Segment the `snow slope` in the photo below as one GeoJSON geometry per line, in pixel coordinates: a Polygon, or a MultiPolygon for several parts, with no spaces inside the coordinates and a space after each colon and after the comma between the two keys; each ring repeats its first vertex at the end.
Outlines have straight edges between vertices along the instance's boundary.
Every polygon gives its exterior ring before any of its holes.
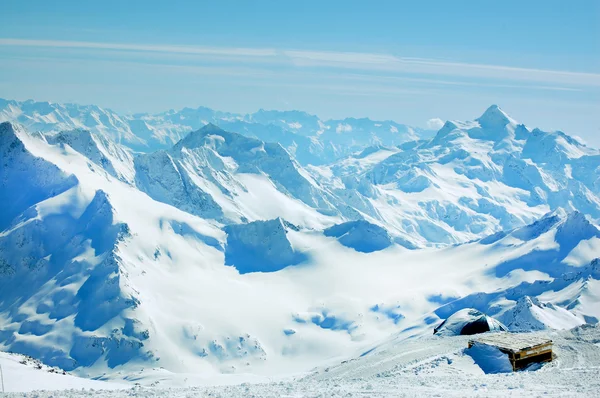
{"type": "Polygon", "coordinates": [[[71,375],[58,368],[51,368],[34,359],[18,354],[13,354],[0,352],[0,367],[2,368],[4,384],[4,392],[9,393],[2,396],[11,396],[10,392],[28,392],[44,390],[74,390],[91,389],[98,390],[127,389],[131,387],[130,384],[99,381],[82,378],[71,375]]]}
{"type": "MultiPolygon", "coordinates": [[[[391,340],[381,344],[374,350],[327,367],[320,367],[308,375],[259,383],[244,383],[236,385],[199,386],[183,388],[173,388],[158,384],[152,387],[136,387],[126,390],[104,390],[100,391],[62,390],[57,394],[65,397],[84,397],[92,395],[103,397],[156,397],[160,396],[179,397],[208,397],[221,396],[234,398],[251,396],[268,397],[298,397],[311,396],[334,397],[408,397],[421,396],[466,397],[503,397],[513,395],[523,397],[585,397],[594,396],[600,387],[600,380],[597,376],[597,368],[600,364],[600,349],[598,345],[598,326],[543,334],[554,341],[553,351],[557,355],[553,362],[519,372],[501,373],[485,373],[481,365],[489,362],[489,358],[473,358],[473,354],[466,348],[468,339],[462,336],[446,338],[431,338],[408,341],[391,340]]],[[[31,394],[7,394],[8,397],[19,396],[44,398],[56,396],[57,391],[37,391],[31,394]]],[[[500,356],[493,370],[501,370],[497,365],[502,360],[500,356]]]]}
{"type": "Polygon", "coordinates": [[[86,157],[92,162],[99,166],[111,175],[125,182],[132,183],[134,178],[133,161],[133,156],[127,148],[115,143],[101,135],[97,135],[87,130],[69,130],[67,131],[61,131],[55,134],[46,135],[45,138],[50,144],[68,145],[74,150],[80,153],[86,157]]]}
{"type": "Polygon", "coordinates": [[[25,148],[19,137],[24,134],[22,130],[8,123],[1,123],[0,128],[0,174],[2,185],[0,192],[0,202],[4,206],[0,216],[0,228],[4,229],[8,227],[12,220],[32,205],[38,202],[52,197],[72,187],[78,182],[74,176],[68,176],[53,164],[28,152],[25,148]]]}

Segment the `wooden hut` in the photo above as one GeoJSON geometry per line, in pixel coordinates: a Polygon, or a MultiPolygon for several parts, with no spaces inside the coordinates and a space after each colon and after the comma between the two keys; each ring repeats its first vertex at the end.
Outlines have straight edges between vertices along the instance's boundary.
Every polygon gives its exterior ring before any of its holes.
{"type": "Polygon", "coordinates": [[[525,333],[518,334],[516,333],[496,333],[482,335],[470,340],[468,344],[469,348],[476,344],[482,344],[494,347],[507,354],[512,365],[514,371],[525,368],[532,363],[550,362],[553,358],[552,345],[552,340],[541,336],[525,333]]]}

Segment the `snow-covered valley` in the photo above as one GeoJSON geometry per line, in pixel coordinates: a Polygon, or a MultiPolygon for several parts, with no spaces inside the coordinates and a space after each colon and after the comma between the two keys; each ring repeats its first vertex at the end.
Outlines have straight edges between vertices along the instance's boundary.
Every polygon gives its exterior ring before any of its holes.
{"type": "MultiPolygon", "coordinates": [[[[231,115],[200,108],[154,115],[123,116],[95,107],[1,100],[0,111],[0,179],[0,350],[29,356],[77,376],[102,380],[119,394],[158,395],[157,387],[187,387],[193,390],[169,390],[169,395],[282,396],[365,394],[373,396],[436,395],[440,384],[455,385],[454,395],[504,395],[508,391],[541,394],[556,375],[566,380],[551,391],[557,395],[586,394],[598,388],[599,340],[600,293],[600,152],[561,132],[544,132],[521,125],[495,105],[471,122],[448,121],[436,134],[365,120],[324,121],[300,112],[260,112],[250,115],[231,115]],[[465,352],[466,338],[431,336],[434,326],[464,308],[474,308],[499,320],[512,331],[544,333],[556,341],[558,360],[537,370],[506,375],[486,375],[465,352]],[[576,389],[578,376],[586,380],[586,386],[576,389]]],[[[22,373],[12,356],[2,353],[5,376],[22,373]]],[[[71,381],[60,388],[103,388],[99,384],[71,381]]]]}

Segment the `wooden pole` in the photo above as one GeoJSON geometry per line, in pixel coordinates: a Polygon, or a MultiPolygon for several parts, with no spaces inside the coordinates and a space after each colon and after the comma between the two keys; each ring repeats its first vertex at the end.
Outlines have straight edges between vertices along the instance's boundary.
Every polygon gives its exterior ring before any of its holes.
{"type": "Polygon", "coordinates": [[[5,390],[4,392],[4,388],[3,375],[2,367],[0,364],[0,377],[2,388],[2,393],[4,394],[5,390]]]}

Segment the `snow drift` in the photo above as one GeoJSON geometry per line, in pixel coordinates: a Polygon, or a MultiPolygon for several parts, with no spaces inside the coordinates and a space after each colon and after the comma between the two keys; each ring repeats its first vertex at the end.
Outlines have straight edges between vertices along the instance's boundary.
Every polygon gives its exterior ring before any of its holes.
{"type": "Polygon", "coordinates": [[[456,312],[449,317],[434,329],[434,334],[441,336],[462,335],[470,335],[494,331],[508,331],[507,327],[497,320],[484,314],[477,310],[471,308],[467,308],[456,312]]]}

